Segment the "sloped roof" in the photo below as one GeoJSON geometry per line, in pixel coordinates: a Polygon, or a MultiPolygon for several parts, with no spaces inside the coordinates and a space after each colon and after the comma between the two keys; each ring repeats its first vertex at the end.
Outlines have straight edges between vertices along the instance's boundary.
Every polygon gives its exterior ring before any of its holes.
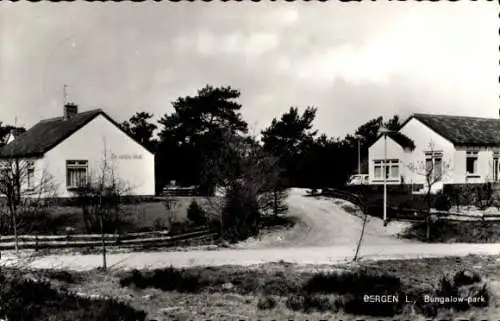
{"type": "Polygon", "coordinates": [[[470,146],[500,147],[500,119],[444,115],[420,114],[414,114],[413,118],[417,119],[437,133],[451,142],[455,145],[470,146]]]}
{"type": "Polygon", "coordinates": [[[87,124],[99,115],[102,115],[122,130],[120,126],[101,109],[95,109],[76,114],[70,118],[66,120],[62,117],[52,118],[40,121],[27,131],[19,136],[13,141],[0,149],[0,158],[19,157],[36,157],[41,156],[48,151],[63,141],[75,132],[87,124]]]}
{"type": "MultiPolygon", "coordinates": [[[[403,134],[399,132],[388,132],[386,135],[392,139],[405,150],[413,151],[415,148],[415,144],[413,140],[404,134],[403,134]]],[[[379,139],[383,137],[384,134],[379,134],[379,136],[377,137],[372,145],[376,143],[379,139]]]]}
{"type": "Polygon", "coordinates": [[[391,132],[386,135],[391,138],[398,144],[405,149],[413,151],[415,149],[415,145],[413,141],[408,137],[398,132],[391,132]]]}

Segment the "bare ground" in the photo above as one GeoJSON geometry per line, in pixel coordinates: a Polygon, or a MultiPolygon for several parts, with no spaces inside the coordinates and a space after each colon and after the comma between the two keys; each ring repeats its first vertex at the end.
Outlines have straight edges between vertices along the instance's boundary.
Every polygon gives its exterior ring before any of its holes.
{"type": "MultiPolygon", "coordinates": [[[[296,218],[298,223],[291,229],[267,233],[255,239],[250,239],[235,246],[235,248],[249,248],[256,249],[282,247],[290,248],[295,247],[330,246],[356,246],[362,230],[363,216],[359,209],[350,203],[342,200],[337,200],[325,197],[307,197],[304,189],[291,189],[288,200],[289,215],[296,218]]],[[[400,239],[397,235],[409,227],[409,223],[397,222],[392,222],[385,228],[381,219],[373,217],[368,217],[364,237],[364,244],[379,245],[385,244],[396,245],[410,244],[409,240],[400,239]]]]}
{"type": "MultiPolygon", "coordinates": [[[[189,251],[110,253],[107,258],[109,266],[115,269],[149,268],[171,266],[181,267],[210,265],[217,266],[230,264],[246,266],[271,262],[283,261],[300,264],[336,264],[352,260],[362,225],[362,216],[347,202],[322,198],[307,197],[304,190],[293,189],[289,198],[290,213],[302,221],[291,230],[274,232],[259,239],[246,241],[231,248],[219,249],[201,249],[189,251]]],[[[404,259],[428,257],[462,256],[470,254],[500,255],[500,244],[467,244],[463,243],[447,244],[442,243],[428,244],[410,240],[402,240],[396,236],[407,226],[393,221],[387,227],[383,227],[381,220],[376,218],[369,218],[366,229],[366,235],[362,244],[360,254],[362,259],[380,260],[387,259],[404,259]]],[[[98,254],[80,255],[65,254],[40,256],[33,257],[32,253],[24,252],[21,261],[10,252],[3,252],[0,264],[10,266],[19,264],[33,268],[54,268],[78,270],[90,270],[100,266],[103,258],[98,254]]]]}
{"type": "MultiPolygon", "coordinates": [[[[207,289],[200,293],[179,293],[175,291],[163,291],[151,288],[143,289],[132,287],[121,287],[119,283],[120,273],[105,274],[97,271],[80,273],[80,281],[71,284],[59,283],[60,286],[83,295],[117,298],[147,312],[149,320],[196,320],[200,319],[247,320],[251,319],[290,320],[400,320],[428,320],[413,311],[410,304],[402,316],[389,318],[354,316],[340,311],[336,313],[332,311],[307,313],[292,311],[285,306],[286,296],[274,296],[277,302],[277,307],[267,310],[257,309],[257,301],[263,295],[256,290],[252,290],[248,293],[239,293],[236,288],[227,290],[207,289]]],[[[443,275],[464,269],[477,271],[488,283],[493,296],[489,307],[461,312],[443,312],[434,319],[473,320],[498,320],[500,316],[499,302],[500,288],[500,262],[498,257],[467,256],[462,258],[456,257],[414,260],[366,262],[359,264],[339,265],[335,266],[299,265],[280,263],[257,265],[247,267],[225,266],[210,269],[209,273],[216,273],[217,277],[230,279],[238,275],[251,281],[257,279],[263,282],[273,279],[276,272],[284,273],[288,277],[303,280],[314,272],[329,270],[348,270],[358,267],[364,267],[378,271],[388,272],[398,277],[406,284],[413,284],[427,286],[437,283],[443,275]]],[[[197,268],[202,274],[207,268],[197,268]]]]}

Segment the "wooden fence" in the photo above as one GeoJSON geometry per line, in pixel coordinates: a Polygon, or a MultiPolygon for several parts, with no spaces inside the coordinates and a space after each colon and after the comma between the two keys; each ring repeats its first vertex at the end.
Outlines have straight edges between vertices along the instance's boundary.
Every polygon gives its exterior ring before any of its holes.
{"type": "MultiPolygon", "coordinates": [[[[360,196],[353,193],[343,191],[334,189],[325,189],[321,195],[342,199],[350,202],[358,206],[366,212],[373,216],[382,217],[383,210],[383,206],[369,204],[360,196]]],[[[475,215],[450,211],[446,212],[442,211],[432,211],[432,213],[442,219],[450,221],[500,221],[500,214],[489,214],[475,215]]],[[[426,214],[423,209],[405,208],[401,207],[387,206],[387,215],[389,219],[411,221],[421,221],[425,220],[426,214]]]]}
{"type": "MultiPolygon", "coordinates": [[[[167,246],[182,241],[187,241],[191,239],[216,237],[218,233],[205,228],[192,231],[192,232],[175,235],[171,235],[167,232],[149,232],[121,234],[104,234],[104,241],[107,246],[143,246],[147,245],[162,246],[167,246]]],[[[18,244],[20,249],[67,248],[90,247],[102,246],[102,236],[99,234],[89,234],[87,235],[22,235],[18,236],[18,244]]],[[[15,238],[11,235],[7,236],[0,236],[0,250],[6,250],[14,249],[15,238]]]]}

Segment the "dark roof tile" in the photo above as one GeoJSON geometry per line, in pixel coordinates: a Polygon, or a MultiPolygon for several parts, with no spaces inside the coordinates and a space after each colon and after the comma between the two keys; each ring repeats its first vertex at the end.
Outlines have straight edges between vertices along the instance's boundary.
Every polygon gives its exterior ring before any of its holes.
{"type": "Polygon", "coordinates": [[[444,115],[420,114],[414,114],[413,117],[417,119],[443,137],[447,139],[456,145],[469,146],[477,146],[500,147],[500,119],[444,115]]]}
{"type": "Polygon", "coordinates": [[[15,138],[15,140],[0,149],[0,158],[15,157],[21,157],[40,156],[61,142],[100,114],[104,114],[100,108],[88,111],[79,113],[67,120],[62,117],[51,118],[40,121],[27,131],[15,138]]]}

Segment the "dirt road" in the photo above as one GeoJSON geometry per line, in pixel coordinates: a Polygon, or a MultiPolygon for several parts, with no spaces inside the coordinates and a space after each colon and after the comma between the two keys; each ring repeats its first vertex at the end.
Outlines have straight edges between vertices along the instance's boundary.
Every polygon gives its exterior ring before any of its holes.
{"type": "MultiPolygon", "coordinates": [[[[325,247],[279,248],[267,249],[227,249],[211,251],[157,252],[149,252],[109,254],[107,260],[109,265],[112,269],[157,268],[172,266],[178,267],[201,266],[239,265],[246,266],[257,264],[282,261],[300,264],[336,264],[351,261],[355,250],[350,246],[327,246],[325,247]]],[[[473,253],[479,255],[500,255],[500,244],[420,244],[413,246],[389,245],[366,245],[362,248],[361,253],[363,259],[377,260],[388,259],[404,259],[428,257],[463,256],[473,253]]],[[[5,266],[14,266],[20,263],[23,267],[78,270],[82,271],[96,268],[102,265],[102,257],[98,255],[53,255],[24,260],[14,259],[12,255],[2,255],[1,264],[5,266]]]]}
{"type": "MultiPolygon", "coordinates": [[[[288,202],[290,213],[302,221],[292,229],[284,232],[274,232],[259,239],[249,240],[229,249],[181,251],[157,252],[119,253],[108,254],[108,266],[116,269],[155,268],[170,266],[182,267],[200,265],[241,265],[245,266],[269,262],[283,261],[300,264],[335,264],[352,260],[362,225],[362,217],[352,209],[348,203],[334,199],[305,197],[303,190],[292,190],[288,202]]],[[[371,218],[367,223],[366,234],[360,253],[362,259],[399,259],[424,257],[463,256],[470,254],[500,255],[500,244],[427,244],[398,239],[396,234],[405,228],[404,224],[393,222],[384,228],[380,219],[371,218]]],[[[76,270],[86,270],[100,267],[102,259],[100,255],[75,255],[67,254],[28,258],[18,260],[10,253],[3,252],[0,265],[12,266],[19,263],[30,268],[60,268],[76,270]]]]}
{"type": "MultiPolygon", "coordinates": [[[[289,208],[289,215],[298,218],[298,222],[291,230],[273,232],[256,239],[250,239],[235,246],[239,248],[253,248],[257,249],[278,247],[283,248],[300,247],[346,245],[354,246],[358,241],[362,230],[363,216],[353,205],[345,201],[322,197],[308,197],[304,189],[292,189],[289,193],[287,204],[289,208]]],[[[381,219],[369,217],[365,229],[364,244],[386,244],[401,245],[411,243],[411,241],[397,238],[397,234],[408,227],[408,223],[393,222],[385,228],[381,219]]]]}

